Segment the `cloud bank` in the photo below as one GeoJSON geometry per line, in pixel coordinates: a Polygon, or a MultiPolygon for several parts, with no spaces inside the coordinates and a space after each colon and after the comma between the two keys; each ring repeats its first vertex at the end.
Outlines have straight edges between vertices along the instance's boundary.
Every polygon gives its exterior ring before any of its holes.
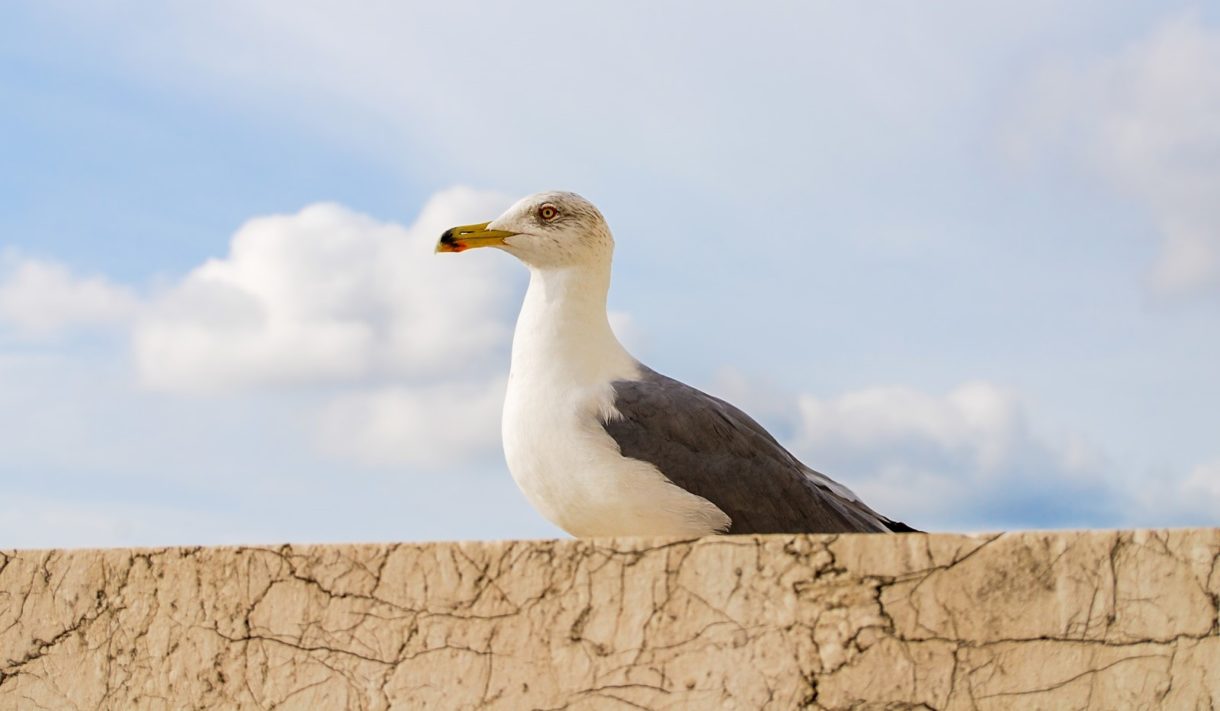
{"type": "Polygon", "coordinates": [[[314,204],[295,214],[250,219],[232,238],[228,254],[197,267],[175,285],[151,299],[134,329],[134,350],[141,375],[150,387],[176,391],[201,391],[292,383],[349,382],[382,378],[454,377],[483,369],[507,343],[514,306],[511,296],[517,283],[506,260],[477,257],[460,261],[435,258],[432,252],[437,237],[447,226],[498,214],[507,203],[499,196],[459,188],[435,195],[410,227],[381,222],[334,204],[314,204]]]}
{"type": "Polygon", "coordinates": [[[1110,467],[1102,455],[1078,438],[1046,435],[1036,431],[1018,394],[989,381],[966,382],[941,395],[906,387],[873,387],[822,399],[807,395],[798,398],[795,446],[811,465],[842,473],[873,506],[937,525],[969,529],[1023,526],[1090,526],[1116,523],[1125,503],[1120,482],[1105,475],[1110,467]]]}
{"type": "Polygon", "coordinates": [[[438,234],[451,225],[489,219],[509,204],[502,195],[456,187],[433,195],[411,226],[379,221],[336,204],[314,204],[294,214],[254,218],[235,231],[225,255],[208,260],[181,278],[141,291],[97,276],[78,276],[61,264],[7,253],[0,274],[0,324],[20,336],[44,338],[86,328],[106,328],[128,337],[135,375],[145,389],[172,395],[230,397],[237,407],[243,394],[275,390],[306,411],[319,452],[374,465],[440,467],[490,459],[499,448],[499,419],[510,334],[524,272],[503,255],[478,253],[459,259],[435,257],[433,250],[438,234]]]}

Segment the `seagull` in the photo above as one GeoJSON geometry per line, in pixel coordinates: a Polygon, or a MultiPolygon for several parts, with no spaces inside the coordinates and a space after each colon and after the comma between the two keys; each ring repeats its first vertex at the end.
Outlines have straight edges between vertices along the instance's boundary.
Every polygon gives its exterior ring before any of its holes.
{"type": "Polygon", "coordinates": [[[905,532],[917,530],[877,513],[847,487],[804,465],[753,419],[732,405],[655,371],[631,356],[612,332],[606,309],[614,241],[606,220],[591,202],[572,192],[543,192],[523,198],[491,222],[450,228],[441,235],[436,252],[458,252],[488,246],[508,252],[529,267],[530,279],[513,337],[510,372],[502,418],[503,449],[510,474],[531,504],[547,519],[574,536],[702,536],[714,534],[905,532]]]}

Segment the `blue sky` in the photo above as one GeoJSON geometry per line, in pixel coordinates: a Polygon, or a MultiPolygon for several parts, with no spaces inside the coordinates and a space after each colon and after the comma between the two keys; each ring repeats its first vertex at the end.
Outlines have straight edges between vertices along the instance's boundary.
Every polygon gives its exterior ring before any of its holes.
{"type": "Polygon", "coordinates": [[[737,402],[772,428],[809,464],[848,483],[883,512],[929,529],[1215,524],[1220,497],[1220,199],[1220,15],[1198,3],[1019,3],[846,6],[777,2],[728,9],[704,3],[622,3],[596,10],[561,3],[401,5],[393,4],[212,3],[198,8],[129,1],[94,10],[67,3],[9,4],[0,28],[0,444],[0,546],[27,546],[557,536],[515,490],[498,453],[497,407],[523,271],[503,253],[432,257],[427,248],[446,222],[486,220],[519,195],[554,188],[578,190],[601,206],[619,239],[611,304],[622,337],[639,357],[662,371],[737,402]]]}

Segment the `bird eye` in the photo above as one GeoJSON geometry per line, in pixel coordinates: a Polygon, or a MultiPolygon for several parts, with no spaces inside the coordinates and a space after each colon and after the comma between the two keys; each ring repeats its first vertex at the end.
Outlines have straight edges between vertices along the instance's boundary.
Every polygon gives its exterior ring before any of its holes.
{"type": "Polygon", "coordinates": [[[551,221],[558,217],[560,211],[553,204],[543,204],[538,211],[539,216],[546,221],[551,221]]]}

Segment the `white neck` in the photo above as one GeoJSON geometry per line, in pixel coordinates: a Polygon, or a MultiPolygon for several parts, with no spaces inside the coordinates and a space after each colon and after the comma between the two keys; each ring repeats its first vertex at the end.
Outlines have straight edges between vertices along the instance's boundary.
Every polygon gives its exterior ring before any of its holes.
{"type": "Polygon", "coordinates": [[[611,267],[607,264],[569,266],[549,269],[531,268],[531,278],[515,331],[512,353],[512,377],[587,385],[634,375],[637,363],[618,341],[609,324],[606,307],[611,267]]]}

